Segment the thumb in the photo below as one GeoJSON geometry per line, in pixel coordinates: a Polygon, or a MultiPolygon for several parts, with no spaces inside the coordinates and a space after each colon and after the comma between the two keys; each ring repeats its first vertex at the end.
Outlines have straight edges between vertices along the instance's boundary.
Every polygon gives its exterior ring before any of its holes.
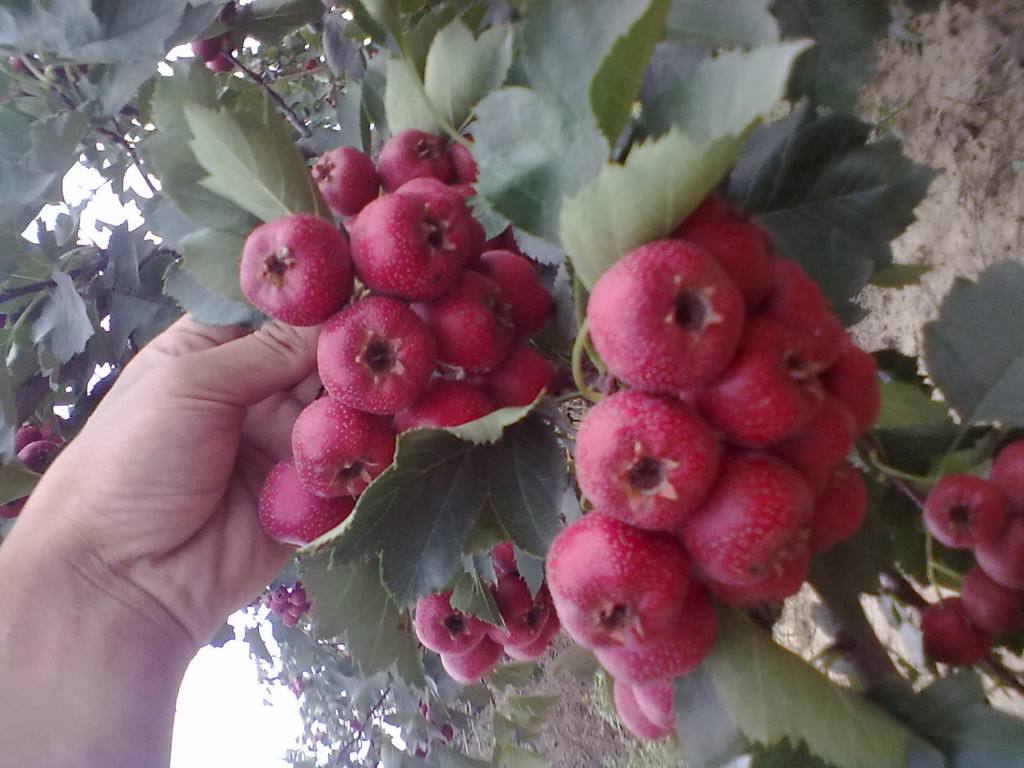
{"type": "Polygon", "coordinates": [[[179,359],[184,369],[182,379],[188,396],[206,398],[233,405],[248,407],[276,393],[290,389],[309,376],[316,369],[316,350],[319,327],[294,327],[269,320],[255,332],[215,347],[196,352],[179,359]]]}

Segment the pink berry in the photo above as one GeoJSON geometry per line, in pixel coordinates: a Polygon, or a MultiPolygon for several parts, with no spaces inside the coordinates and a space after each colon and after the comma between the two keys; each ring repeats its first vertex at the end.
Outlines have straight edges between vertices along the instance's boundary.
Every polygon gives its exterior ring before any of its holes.
{"type": "Polygon", "coordinates": [[[486,636],[482,641],[469,651],[460,655],[441,654],[442,665],[447,673],[456,681],[462,684],[467,685],[477,682],[486,675],[490,673],[501,659],[503,653],[502,646],[486,636]]]}
{"type": "Polygon", "coordinates": [[[191,42],[191,48],[194,56],[204,62],[208,62],[216,58],[223,51],[223,41],[221,36],[199,40],[195,40],[191,42]]]}
{"type": "Polygon", "coordinates": [[[15,432],[14,447],[15,453],[19,452],[29,444],[38,441],[47,439],[40,428],[33,425],[24,425],[15,432]]]}
{"type": "Polygon", "coordinates": [[[762,310],[765,314],[778,320],[803,335],[806,352],[803,361],[811,371],[817,373],[823,371],[835,362],[846,338],[845,329],[832,312],[817,283],[809,277],[798,263],[782,258],[775,258],[773,262],[774,280],[772,290],[762,310]]]}
{"type": "Polygon", "coordinates": [[[509,309],[509,314],[515,326],[517,339],[524,340],[534,336],[543,329],[553,312],[554,304],[551,295],[542,283],[532,263],[522,255],[506,250],[491,250],[483,253],[476,269],[496,282],[509,309]]]}
{"type": "Polygon", "coordinates": [[[846,459],[852,448],[857,435],[857,425],[853,416],[842,402],[830,396],[826,396],[814,417],[802,428],[774,447],[774,452],[799,471],[816,494],[825,487],[832,471],[846,459]]]}
{"type": "Polygon", "coordinates": [[[629,390],[607,397],[587,412],[580,426],[577,441],[577,479],[584,493],[602,513],[614,516],[642,529],[676,531],[708,494],[717,475],[720,453],[719,443],[700,415],[676,399],[629,390]]]}
{"type": "Polygon", "coordinates": [[[998,453],[993,462],[990,473],[990,481],[998,490],[1004,494],[1009,512],[1015,515],[1024,516],[1024,440],[1018,440],[1004,446],[998,453]]]}
{"type": "Polygon", "coordinates": [[[612,374],[632,387],[646,391],[672,393],[716,380],[732,359],[743,331],[744,301],[732,279],[703,251],[676,240],[663,240],[645,244],[625,255],[597,281],[587,305],[591,340],[612,374]]]}
{"type": "Polygon", "coordinates": [[[676,722],[674,703],[674,686],[672,680],[666,679],[632,687],[633,693],[642,714],[651,722],[661,728],[674,730],[676,722]]]}
{"type": "Polygon", "coordinates": [[[394,422],[398,433],[415,428],[441,428],[458,426],[485,416],[494,410],[493,406],[480,390],[462,382],[435,380],[421,399],[412,406],[397,413],[394,422]]]}
{"type": "Polygon", "coordinates": [[[459,655],[470,651],[487,637],[487,625],[478,619],[452,608],[450,603],[451,591],[420,597],[416,605],[414,625],[418,639],[426,648],[439,653],[459,655]]]}
{"type": "Polygon", "coordinates": [[[979,545],[994,541],[1006,525],[1006,505],[1002,494],[989,481],[970,475],[947,475],[940,480],[929,494],[924,504],[926,525],[934,537],[947,546],[960,549],[971,549],[979,545]]]}
{"type": "Polygon", "coordinates": [[[47,469],[54,459],[59,447],[56,442],[48,440],[38,440],[28,444],[17,453],[18,459],[30,470],[37,473],[42,473],[47,469]]]}
{"type": "Polygon", "coordinates": [[[531,644],[538,638],[546,623],[551,610],[549,592],[542,588],[536,597],[532,596],[525,581],[517,574],[500,574],[491,590],[501,615],[503,626],[495,626],[490,628],[488,633],[491,638],[502,645],[522,646],[531,644]]]}
{"type": "Polygon", "coordinates": [[[322,497],[358,496],[372,480],[390,465],[394,457],[396,436],[389,419],[385,417],[370,415],[348,407],[335,398],[323,397],[309,404],[298,416],[292,431],[292,447],[296,469],[301,480],[308,490],[322,497]]]}
{"type": "Polygon", "coordinates": [[[439,298],[452,286],[468,259],[473,244],[468,212],[441,197],[429,198],[411,194],[383,195],[371,202],[361,211],[350,229],[352,258],[357,274],[366,286],[372,291],[413,301],[429,301],[439,298]]]}
{"type": "Polygon", "coordinates": [[[503,574],[518,573],[514,550],[514,544],[510,541],[504,541],[494,546],[492,550],[492,557],[493,563],[496,573],[503,574]]]}
{"type": "Polygon", "coordinates": [[[534,661],[544,654],[550,646],[552,641],[561,629],[561,624],[556,613],[552,608],[540,633],[534,641],[523,646],[505,645],[505,651],[510,658],[519,661],[534,661]]]}
{"type": "Polygon", "coordinates": [[[28,497],[23,497],[8,502],[4,504],[0,505],[0,518],[9,519],[17,517],[21,512],[27,502],[28,497]]]}
{"type": "Polygon", "coordinates": [[[822,380],[827,390],[846,405],[855,418],[859,434],[869,430],[877,418],[881,405],[881,395],[877,365],[873,356],[856,346],[851,340],[847,340],[843,345],[838,358],[832,366],[822,374],[822,380]]]}
{"type": "Polygon", "coordinates": [[[428,176],[446,183],[454,181],[454,168],[442,138],[417,130],[406,130],[392,136],[382,148],[378,161],[378,172],[385,190],[391,193],[411,179],[428,176]]]}
{"type": "Polygon", "coordinates": [[[311,172],[325,200],[335,214],[345,217],[357,215],[367,204],[378,196],[380,184],[374,164],[368,156],[353,147],[343,146],[331,150],[322,155],[313,166],[311,172]]]}
{"type": "Polygon", "coordinates": [[[292,461],[283,461],[275,465],[268,474],[261,491],[259,502],[259,521],[268,537],[278,542],[300,546],[307,544],[338,525],[350,515],[355,505],[355,498],[341,497],[329,499],[317,496],[307,491],[301,482],[292,461]]]}
{"type": "Polygon", "coordinates": [[[531,404],[542,392],[552,393],[556,382],[556,372],[551,363],[542,355],[531,347],[522,345],[514,348],[499,366],[487,374],[483,380],[483,389],[496,408],[524,406],[531,404]]]}
{"type": "Polygon", "coordinates": [[[822,491],[817,497],[810,529],[809,547],[812,553],[819,553],[827,550],[856,533],[863,523],[867,515],[867,489],[859,471],[845,462],[832,471],[822,491]]]}
{"type": "Polygon", "coordinates": [[[505,357],[513,342],[514,328],[499,286],[493,281],[476,272],[467,271],[460,274],[451,289],[439,299],[429,304],[414,304],[413,309],[424,321],[436,339],[440,361],[471,374],[492,371],[505,357]]]}
{"type": "Polygon", "coordinates": [[[320,332],[317,351],[318,371],[323,384],[332,395],[353,408],[376,414],[393,414],[415,403],[425,392],[436,363],[436,341],[423,321],[403,302],[380,296],[370,296],[344,308],[329,319],[320,332]]]}
{"type": "Polygon", "coordinates": [[[806,548],[799,548],[788,558],[777,562],[777,570],[766,579],[753,585],[737,586],[708,581],[707,585],[716,600],[736,608],[748,608],[767,603],[779,603],[798,592],[808,577],[810,566],[810,554],[806,548]]]}
{"type": "Polygon", "coordinates": [[[230,57],[224,53],[219,53],[210,60],[205,63],[206,68],[215,73],[227,73],[233,71],[234,67],[234,63],[230,57]]]}
{"type": "Polygon", "coordinates": [[[293,214],[259,226],[248,236],[243,249],[240,273],[241,289],[252,304],[274,318],[293,325],[310,326],[322,323],[349,299],[353,284],[348,244],[338,229],[328,220],[308,214],[293,214]]]}
{"type": "Polygon", "coordinates": [[[638,738],[647,741],[657,741],[672,734],[674,727],[665,727],[650,720],[641,709],[637,700],[635,690],[628,684],[616,678],[613,688],[613,702],[619,718],[629,731],[638,738]]]}
{"type": "Polygon", "coordinates": [[[925,654],[936,662],[944,663],[954,666],[972,666],[986,657],[991,648],[991,638],[989,634],[969,621],[960,598],[955,597],[945,599],[931,606],[922,614],[921,627],[925,654]]]}
{"type": "Polygon", "coordinates": [[[961,597],[965,613],[974,625],[994,635],[1004,635],[1019,631],[1024,625],[1024,596],[1019,592],[995,583],[980,567],[974,566],[966,575],[961,586],[961,597]]]}
{"type": "Polygon", "coordinates": [[[665,534],[635,528],[615,518],[599,513],[589,513],[571,524],[556,537],[547,556],[546,573],[555,608],[564,627],[577,643],[590,647],[633,646],[652,643],[668,637],[674,630],[688,594],[697,589],[684,550],[674,538],[665,534]]]}
{"type": "Polygon", "coordinates": [[[477,165],[470,150],[459,142],[452,142],[449,146],[448,150],[453,165],[455,181],[464,184],[472,184],[476,182],[478,173],[477,165]]]}

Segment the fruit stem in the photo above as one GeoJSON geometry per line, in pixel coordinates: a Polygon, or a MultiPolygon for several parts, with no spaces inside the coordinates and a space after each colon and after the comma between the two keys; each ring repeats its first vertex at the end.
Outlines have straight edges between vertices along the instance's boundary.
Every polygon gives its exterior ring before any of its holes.
{"type": "MultiPolygon", "coordinates": [[[[573,274],[573,300],[576,323],[578,328],[583,328],[585,321],[586,291],[578,276],[573,274]]],[[[607,374],[607,368],[593,346],[588,334],[580,334],[585,336],[584,345],[589,359],[601,375],[607,374]]]]}
{"type": "Polygon", "coordinates": [[[588,334],[588,320],[584,318],[573,345],[571,361],[574,382],[581,396],[594,403],[600,402],[602,398],[601,394],[587,385],[585,379],[582,362],[583,353],[588,334]]]}
{"type": "Polygon", "coordinates": [[[916,484],[931,486],[935,483],[936,479],[917,475],[900,470],[885,463],[881,458],[877,450],[873,449],[869,449],[868,454],[870,464],[889,478],[901,480],[916,484]]]}
{"type": "Polygon", "coordinates": [[[282,96],[274,90],[260,75],[240,61],[233,53],[227,52],[221,54],[225,56],[251,80],[262,88],[283,112],[286,118],[299,133],[306,138],[310,138],[312,133],[308,126],[298,116],[291,107],[287,104],[282,96]]]}

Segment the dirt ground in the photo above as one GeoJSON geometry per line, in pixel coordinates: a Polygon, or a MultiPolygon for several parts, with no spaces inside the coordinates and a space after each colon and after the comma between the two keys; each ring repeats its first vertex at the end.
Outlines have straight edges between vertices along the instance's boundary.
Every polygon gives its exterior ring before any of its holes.
{"type": "MultiPolygon", "coordinates": [[[[924,43],[919,48],[888,39],[880,45],[877,75],[861,94],[862,115],[879,126],[879,132],[897,135],[911,158],[941,171],[917,211],[918,219],[893,245],[896,262],[931,266],[919,285],[896,290],[868,289],[861,300],[869,315],[853,330],[864,348],[896,348],[911,355],[920,352],[921,326],[933,317],[956,276],[972,277],[993,263],[1010,258],[1024,260],[1024,22],[1024,0],[944,2],[938,11],[915,21],[924,43]]],[[[567,678],[548,678],[537,688],[562,694],[562,702],[551,717],[541,743],[556,768],[666,768],[679,764],[662,750],[641,747],[613,721],[601,696],[589,686],[567,678]]],[[[791,602],[778,629],[779,642],[812,655],[825,641],[811,620],[813,599],[805,596],[791,602]]]]}

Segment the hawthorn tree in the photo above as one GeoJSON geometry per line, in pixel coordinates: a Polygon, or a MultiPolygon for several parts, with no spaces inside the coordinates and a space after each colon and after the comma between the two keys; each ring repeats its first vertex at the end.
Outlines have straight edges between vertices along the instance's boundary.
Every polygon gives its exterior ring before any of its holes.
{"type": "MultiPolygon", "coordinates": [[[[421,377],[487,393],[481,411],[437,405],[410,413],[402,392],[359,401],[363,419],[346,431],[388,455],[372,472],[317,477],[306,441],[296,440],[296,469],[275,469],[268,486],[294,490],[266,495],[267,533],[295,538],[281,518],[308,503],[335,521],[305,538],[297,559],[250,609],[245,637],[266,681],[287,683],[300,699],[306,730],[295,765],[544,766],[534,741],[557,698],[519,690],[544,675],[615,676],[614,706],[634,734],[668,741],[686,766],[718,766],[748,754],[755,766],[1006,768],[1024,764],[1024,726],[988,703],[996,688],[1019,698],[1020,588],[1024,586],[1024,458],[1020,457],[1024,268],[1009,261],[956,284],[925,333],[923,358],[856,351],[840,325],[857,321],[862,288],[911,285],[922,269],[894,264],[889,243],[907,227],[933,176],[852,113],[858,89],[871,70],[874,45],[899,15],[882,0],[852,4],[833,0],[362,0],[256,0],[250,3],[53,0],[0,7],[0,235],[0,500],[4,533],[61,443],[72,439],[132,355],[184,311],[203,323],[257,325],[270,316],[315,325],[348,301],[353,273],[362,316],[421,318],[438,344],[421,377]],[[412,206],[404,199],[445,210],[443,247],[467,249],[436,294],[395,286],[396,269],[375,270],[368,255],[393,247],[382,211],[412,206]],[[64,202],[61,180],[75,165],[96,171],[145,223],[114,228],[102,247],[78,229],[83,206],[64,202]],[[779,602],[807,581],[822,602],[828,653],[806,660],[773,641],[779,602]],[[242,259],[278,280],[313,246],[326,250],[314,310],[266,298],[242,259]],[[515,333],[488,325],[489,358],[461,338],[467,312],[509,301],[515,333]],[[513,302],[501,276],[523,264],[548,301],[534,318],[513,302]],[[765,522],[768,506],[794,517],[783,543],[766,552],[739,549],[765,522]],[[577,643],[539,665],[526,650],[554,615],[577,643]],[[678,622],[685,609],[685,646],[649,680],[644,653],[678,622]],[[274,263],[251,237],[288,238],[297,215],[317,230],[274,263]],[[659,307],[667,285],[671,339],[629,308],[659,307]],[[791,415],[753,410],[771,383],[795,404],[791,415]],[[891,638],[923,632],[925,656],[903,653],[891,638]],[[423,163],[411,171],[394,159],[410,135],[423,163]],[[396,194],[413,177],[438,177],[452,188],[424,185],[396,194]],[[268,621],[282,652],[272,656],[258,631],[268,621]],[[864,613],[868,603],[884,606],[891,632],[864,613]],[[822,525],[826,497],[838,509],[839,526],[822,525]],[[458,227],[483,232],[475,246],[460,244],[458,227]],[[506,358],[505,390],[486,378],[506,358]],[[605,591],[579,593],[581,572],[605,591]],[[168,51],[191,42],[194,55],[167,59],[168,51]],[[325,156],[350,188],[334,188],[325,156]]],[[[327,395],[297,431],[310,441],[348,379],[344,356],[329,365],[320,359],[327,395]]],[[[344,336],[333,318],[320,339],[344,336]]]]}

